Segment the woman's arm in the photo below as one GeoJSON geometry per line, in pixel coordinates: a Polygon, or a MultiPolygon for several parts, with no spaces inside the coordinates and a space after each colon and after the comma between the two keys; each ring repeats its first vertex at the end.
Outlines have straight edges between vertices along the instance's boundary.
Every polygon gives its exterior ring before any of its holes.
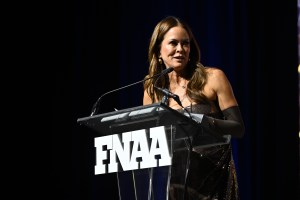
{"type": "Polygon", "coordinates": [[[225,119],[216,119],[205,115],[201,123],[203,126],[211,129],[221,135],[225,135],[229,134],[240,139],[244,134],[245,129],[242,117],[238,104],[236,100],[230,83],[223,71],[219,69],[214,68],[208,73],[210,73],[207,84],[212,89],[216,96],[218,100],[220,109],[222,110],[225,119]]]}
{"type": "Polygon", "coordinates": [[[207,128],[214,133],[221,135],[231,135],[234,137],[239,138],[243,137],[245,129],[242,117],[240,110],[238,106],[232,106],[222,111],[224,116],[224,119],[218,119],[204,115],[200,125],[202,125],[207,128]]]}

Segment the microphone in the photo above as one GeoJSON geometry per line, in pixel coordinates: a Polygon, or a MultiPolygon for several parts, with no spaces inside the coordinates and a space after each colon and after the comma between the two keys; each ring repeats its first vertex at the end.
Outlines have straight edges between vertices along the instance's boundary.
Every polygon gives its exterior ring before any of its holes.
{"type": "Polygon", "coordinates": [[[155,86],[154,87],[160,91],[165,95],[170,98],[170,97],[174,99],[182,108],[183,106],[179,98],[179,96],[169,91],[168,89],[164,88],[165,89],[155,86]]]}
{"type": "MultiPolygon", "coordinates": [[[[156,86],[156,84],[159,79],[162,75],[164,75],[162,72],[159,77],[156,80],[153,86],[164,94],[164,96],[162,102],[165,104],[167,100],[167,99],[171,97],[172,98],[183,108],[185,108],[182,105],[181,100],[180,102],[179,96],[169,91],[168,89],[164,88],[165,89],[156,86]]],[[[169,69],[171,68],[171,71],[170,72],[174,70],[172,67],[168,67],[170,68],[166,68],[169,69]]]]}
{"type": "Polygon", "coordinates": [[[98,112],[100,103],[102,98],[108,94],[121,90],[134,85],[141,83],[145,81],[156,77],[159,76],[169,73],[175,69],[172,67],[170,67],[163,70],[163,71],[150,77],[146,79],[141,80],[131,84],[124,86],[120,88],[115,89],[107,92],[101,95],[94,104],[90,116],[92,116],[96,114],[98,112]]]}

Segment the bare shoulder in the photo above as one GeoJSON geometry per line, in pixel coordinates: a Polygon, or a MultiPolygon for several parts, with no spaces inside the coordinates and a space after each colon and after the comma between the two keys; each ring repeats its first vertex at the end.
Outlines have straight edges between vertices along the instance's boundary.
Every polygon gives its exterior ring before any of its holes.
{"type": "Polygon", "coordinates": [[[227,79],[225,73],[220,68],[214,67],[206,67],[207,75],[208,79],[216,80],[225,79],[225,80],[227,79]]]}
{"type": "Polygon", "coordinates": [[[208,68],[207,69],[207,88],[214,92],[218,99],[221,110],[223,110],[227,108],[238,104],[234,96],[232,88],[230,83],[225,74],[221,69],[214,67],[210,67],[208,68]]]}
{"type": "Polygon", "coordinates": [[[210,88],[217,93],[218,93],[221,91],[223,91],[228,89],[231,87],[230,83],[225,74],[220,68],[214,67],[208,67],[207,70],[207,84],[209,88],[210,88]]]}
{"type": "Polygon", "coordinates": [[[148,93],[147,90],[144,90],[143,103],[143,105],[151,104],[152,102],[151,98],[148,93]]]}

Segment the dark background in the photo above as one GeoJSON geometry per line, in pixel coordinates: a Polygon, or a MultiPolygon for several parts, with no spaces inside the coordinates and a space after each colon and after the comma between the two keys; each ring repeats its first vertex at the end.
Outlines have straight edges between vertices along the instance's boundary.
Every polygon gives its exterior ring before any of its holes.
{"type": "MultiPolygon", "coordinates": [[[[150,37],[157,22],[168,15],[175,15],[187,21],[199,43],[202,55],[202,64],[219,67],[225,72],[231,82],[242,112],[246,128],[245,138],[232,140],[241,196],[241,200],[288,199],[299,199],[299,130],[298,75],[297,0],[282,1],[242,0],[237,1],[231,0],[172,0],[139,1],[111,0],[106,2],[93,0],[78,0],[76,1],[62,1],[58,7],[60,15],[57,33],[59,42],[56,50],[59,60],[55,68],[55,86],[53,92],[52,114],[53,118],[52,129],[52,182],[49,193],[44,196],[59,200],[76,200],[117,199],[116,174],[94,175],[95,153],[93,141],[96,134],[87,128],[79,125],[76,119],[89,116],[94,103],[105,92],[142,80],[148,71],[147,53],[150,37]]],[[[113,111],[113,108],[122,109],[142,105],[142,83],[105,96],[101,103],[100,112],[113,111]]]]}

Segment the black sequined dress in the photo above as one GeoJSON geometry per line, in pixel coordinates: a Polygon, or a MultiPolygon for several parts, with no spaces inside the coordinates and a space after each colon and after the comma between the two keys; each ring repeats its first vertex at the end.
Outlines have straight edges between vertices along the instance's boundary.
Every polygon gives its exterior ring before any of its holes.
{"type": "MultiPolygon", "coordinates": [[[[235,167],[232,154],[232,148],[230,143],[226,144],[218,145],[208,147],[198,148],[193,148],[189,155],[186,154],[179,151],[173,153],[172,175],[170,183],[169,196],[169,200],[182,199],[182,195],[184,195],[185,199],[192,200],[238,200],[238,186],[235,167]],[[182,160],[189,160],[189,167],[187,171],[186,166],[182,160]],[[182,172],[182,171],[186,171],[188,175],[186,178],[182,172]],[[186,184],[182,184],[182,179],[186,180],[186,184]]],[[[206,115],[221,119],[223,118],[222,114],[216,102],[209,104],[198,104],[187,107],[191,113],[207,114],[206,115]]],[[[192,137],[193,146],[197,147],[197,136],[192,137]]]]}

